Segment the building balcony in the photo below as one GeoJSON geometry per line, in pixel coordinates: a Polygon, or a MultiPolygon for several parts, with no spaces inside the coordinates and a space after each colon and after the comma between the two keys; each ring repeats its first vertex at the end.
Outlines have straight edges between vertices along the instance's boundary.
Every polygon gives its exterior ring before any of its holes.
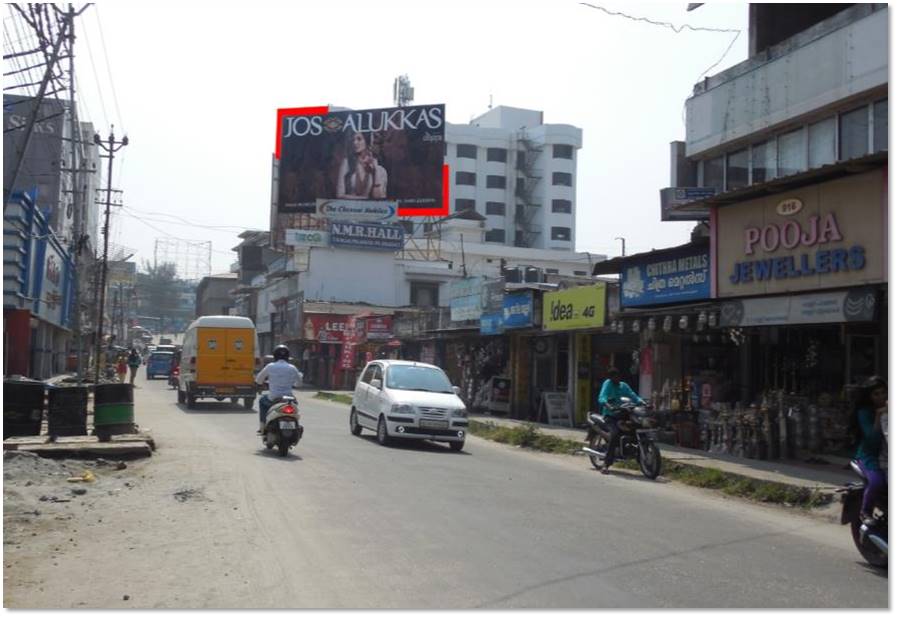
{"type": "Polygon", "coordinates": [[[888,11],[886,5],[855,5],[720,73],[709,77],[695,86],[693,95],[686,101],[686,157],[693,157],[756,133],[766,133],[825,110],[880,89],[885,93],[888,85],[888,11]]]}

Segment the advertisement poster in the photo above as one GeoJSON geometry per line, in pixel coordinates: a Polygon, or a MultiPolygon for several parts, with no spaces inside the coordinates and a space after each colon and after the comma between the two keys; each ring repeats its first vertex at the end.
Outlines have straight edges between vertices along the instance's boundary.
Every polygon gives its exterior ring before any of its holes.
{"type": "Polygon", "coordinates": [[[721,305],[720,324],[725,327],[802,324],[871,321],[875,319],[876,314],[877,296],[875,288],[862,287],[845,291],[837,292],[736,300],[726,302],[721,305]]]}
{"type": "Polygon", "coordinates": [[[503,300],[503,328],[523,328],[533,326],[533,303],[531,291],[523,291],[523,292],[507,294],[503,300]]]}
{"type": "Polygon", "coordinates": [[[289,246],[302,247],[329,247],[329,233],[324,231],[316,230],[290,229],[284,230],[285,236],[285,244],[289,246]]]}
{"type": "Polygon", "coordinates": [[[360,222],[395,223],[398,219],[397,206],[396,202],[355,200],[344,199],[340,200],[317,199],[317,216],[331,220],[336,220],[360,222]]]}
{"type": "Polygon", "coordinates": [[[542,312],[544,330],[553,331],[604,326],[605,316],[606,286],[604,282],[593,285],[576,287],[560,291],[544,293],[542,312]]]}
{"type": "Polygon", "coordinates": [[[303,336],[304,340],[309,340],[327,343],[343,343],[347,326],[348,315],[313,314],[306,314],[304,320],[304,327],[303,336]]]}
{"type": "Polygon", "coordinates": [[[280,128],[280,156],[277,207],[280,212],[315,213],[317,209],[316,199],[383,200],[394,202],[403,210],[440,208],[442,204],[445,120],[445,108],[442,104],[359,110],[328,111],[321,115],[283,116],[280,128]]]}
{"type": "Polygon", "coordinates": [[[392,316],[369,316],[360,321],[363,325],[366,336],[366,340],[370,341],[385,340],[392,338],[392,316]]]}
{"type": "Polygon", "coordinates": [[[450,281],[448,288],[449,294],[450,316],[452,321],[478,320],[482,314],[482,301],[481,294],[485,278],[479,276],[450,281]]]}
{"type": "Polygon", "coordinates": [[[639,260],[628,265],[622,272],[621,293],[622,307],[631,307],[706,299],[710,297],[710,265],[709,248],[689,248],[677,251],[658,251],[659,255],[639,260]]]}

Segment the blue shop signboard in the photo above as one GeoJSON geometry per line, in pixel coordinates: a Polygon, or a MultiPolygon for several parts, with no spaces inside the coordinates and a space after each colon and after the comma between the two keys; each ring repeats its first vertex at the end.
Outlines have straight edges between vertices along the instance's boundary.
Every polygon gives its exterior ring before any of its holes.
{"type": "Polygon", "coordinates": [[[522,292],[507,294],[504,298],[502,316],[503,328],[521,328],[533,326],[533,299],[531,290],[522,292]]]}
{"type": "Polygon", "coordinates": [[[377,224],[342,222],[330,222],[330,246],[375,250],[386,250],[395,251],[402,250],[404,243],[404,229],[400,225],[388,224],[377,224]]]}
{"type": "Polygon", "coordinates": [[[657,251],[658,254],[628,260],[622,273],[621,288],[621,305],[625,308],[679,302],[688,302],[710,298],[710,268],[709,249],[705,247],[693,247],[689,246],[679,250],[657,251]]]}
{"type": "Polygon", "coordinates": [[[480,333],[483,335],[493,335],[500,334],[504,331],[503,322],[503,316],[502,312],[495,312],[493,313],[483,313],[480,318],[480,333]]]}

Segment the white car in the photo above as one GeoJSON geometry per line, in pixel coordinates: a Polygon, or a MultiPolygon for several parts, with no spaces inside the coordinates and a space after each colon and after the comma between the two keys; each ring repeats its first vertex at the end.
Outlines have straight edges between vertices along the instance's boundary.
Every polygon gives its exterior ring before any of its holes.
{"type": "Polygon", "coordinates": [[[445,442],[455,451],[462,451],[468,426],[467,408],[458,396],[459,388],[452,385],[443,370],[430,364],[396,360],[376,360],[367,364],[356,385],[350,415],[350,431],[357,437],[365,428],[376,432],[378,443],[388,446],[393,439],[426,439],[445,442]]]}

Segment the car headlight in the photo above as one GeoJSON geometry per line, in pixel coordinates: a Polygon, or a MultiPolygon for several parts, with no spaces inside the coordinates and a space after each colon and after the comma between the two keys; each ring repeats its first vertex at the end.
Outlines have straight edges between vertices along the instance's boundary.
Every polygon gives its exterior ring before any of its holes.
{"type": "Polygon", "coordinates": [[[415,414],[415,409],[412,405],[402,404],[394,404],[391,408],[391,413],[398,414],[407,414],[411,415],[415,414]]]}
{"type": "Polygon", "coordinates": [[[454,417],[458,417],[465,418],[469,415],[466,408],[460,408],[452,410],[452,416],[454,417]]]}

